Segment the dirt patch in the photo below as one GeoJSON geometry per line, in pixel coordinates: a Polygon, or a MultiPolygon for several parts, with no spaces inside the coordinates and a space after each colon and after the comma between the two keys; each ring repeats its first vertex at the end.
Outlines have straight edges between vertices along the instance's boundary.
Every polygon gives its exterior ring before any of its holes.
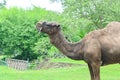
{"type": "Polygon", "coordinates": [[[39,64],[38,64],[35,69],[37,70],[41,69],[45,69],[56,68],[62,68],[67,67],[80,66],[86,66],[82,64],[77,64],[69,63],[57,62],[44,62],[39,64]]]}

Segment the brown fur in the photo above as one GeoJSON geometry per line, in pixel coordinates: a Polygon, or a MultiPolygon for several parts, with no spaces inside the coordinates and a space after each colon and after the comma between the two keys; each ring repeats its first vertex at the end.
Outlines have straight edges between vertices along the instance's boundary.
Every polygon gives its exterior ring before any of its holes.
{"type": "Polygon", "coordinates": [[[107,65],[107,64],[120,63],[120,31],[120,23],[118,22],[112,22],[107,25],[106,28],[105,28],[98,30],[93,31],[88,34],[79,42],[75,43],[71,43],[67,41],[61,32],[60,25],[56,23],[49,22],[38,22],[36,25],[36,27],[38,30],[48,34],[50,38],[51,43],[57,47],[63,54],[72,59],[79,60],[84,60],[88,65],[90,72],[91,76],[91,80],[100,80],[100,66],[107,65]]]}

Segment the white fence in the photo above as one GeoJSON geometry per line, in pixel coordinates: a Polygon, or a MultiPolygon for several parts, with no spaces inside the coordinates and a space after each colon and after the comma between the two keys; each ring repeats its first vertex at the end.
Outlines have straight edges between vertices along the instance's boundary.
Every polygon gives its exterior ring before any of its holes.
{"type": "Polygon", "coordinates": [[[27,70],[28,65],[28,61],[22,60],[10,59],[8,59],[6,60],[8,67],[13,68],[17,70],[27,70]]]}

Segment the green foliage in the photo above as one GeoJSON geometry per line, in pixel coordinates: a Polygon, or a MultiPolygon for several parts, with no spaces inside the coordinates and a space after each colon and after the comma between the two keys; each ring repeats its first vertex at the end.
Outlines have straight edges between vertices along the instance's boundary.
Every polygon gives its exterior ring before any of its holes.
{"type": "Polygon", "coordinates": [[[64,13],[67,14],[65,15],[70,17],[76,19],[76,20],[72,22],[77,22],[82,18],[84,18],[91,21],[96,29],[99,28],[101,28],[105,26],[108,22],[115,21],[120,21],[119,16],[120,18],[120,9],[119,4],[120,6],[120,1],[118,0],[113,0],[115,1],[111,0],[62,0],[63,2],[65,12],[64,10],[64,13]]]}
{"type": "MultiPolygon", "coordinates": [[[[41,36],[40,35],[35,28],[35,24],[40,20],[51,20],[55,18],[56,17],[52,17],[56,15],[56,16],[58,15],[53,12],[47,11],[39,8],[35,8],[32,10],[25,10],[16,8],[13,8],[9,9],[1,9],[0,12],[1,19],[0,20],[0,50],[6,54],[8,55],[12,55],[16,56],[14,58],[22,59],[27,60],[27,59],[31,60],[37,58],[38,53],[34,53],[34,52],[33,48],[37,45],[34,44],[38,41],[39,41],[39,37],[41,39],[43,39],[41,38],[45,36],[41,36]]],[[[41,54],[43,54],[45,49],[42,49],[41,52],[41,54]]],[[[48,43],[49,42],[45,43],[48,44],[48,43]]],[[[43,42],[42,45],[44,44],[43,42]]],[[[45,48],[48,49],[50,48],[45,48]]],[[[40,46],[39,48],[41,48],[40,46]]],[[[39,42],[38,43],[39,45],[39,42]]]]}
{"type": "Polygon", "coordinates": [[[59,50],[55,47],[52,45],[51,44],[48,38],[49,37],[42,37],[44,38],[39,38],[38,42],[35,43],[35,47],[33,49],[35,52],[36,53],[40,55],[39,59],[42,59],[50,57],[53,58],[59,57],[62,56],[58,54],[59,52],[59,50]]]}
{"type": "Polygon", "coordinates": [[[48,50],[49,55],[51,58],[55,58],[59,56],[60,56],[59,53],[58,49],[54,46],[50,46],[52,47],[48,50]]]}
{"type": "Polygon", "coordinates": [[[48,55],[48,51],[51,47],[50,43],[49,42],[48,37],[42,37],[44,38],[40,38],[37,43],[34,44],[36,45],[33,49],[35,52],[36,53],[42,56],[41,58],[45,58],[48,57],[49,53],[48,55]]]}
{"type": "Polygon", "coordinates": [[[6,0],[1,0],[4,1],[0,3],[0,10],[2,7],[3,9],[6,4],[6,0]]]}

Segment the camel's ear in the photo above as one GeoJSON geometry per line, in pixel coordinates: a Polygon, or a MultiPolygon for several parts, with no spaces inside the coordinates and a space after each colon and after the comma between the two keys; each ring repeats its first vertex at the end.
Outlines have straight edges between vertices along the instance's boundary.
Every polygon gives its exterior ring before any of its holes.
{"type": "Polygon", "coordinates": [[[44,27],[46,24],[45,20],[42,24],[44,27]]]}

